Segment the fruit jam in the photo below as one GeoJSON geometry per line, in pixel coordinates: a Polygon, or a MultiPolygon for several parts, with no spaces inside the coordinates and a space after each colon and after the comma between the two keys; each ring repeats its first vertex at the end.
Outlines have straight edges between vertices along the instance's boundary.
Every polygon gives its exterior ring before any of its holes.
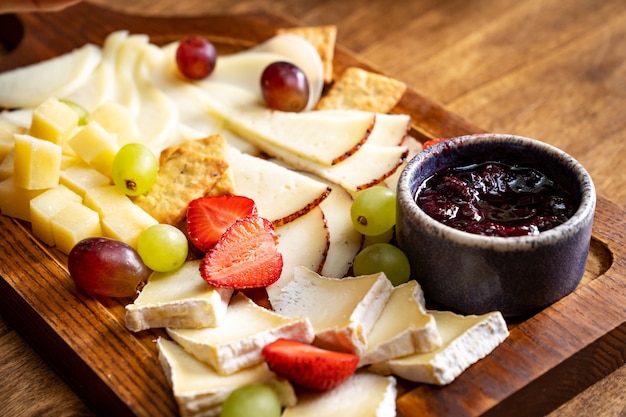
{"type": "Polygon", "coordinates": [[[432,218],[453,228],[475,234],[502,237],[535,235],[563,223],[572,216],[576,208],[572,195],[541,172],[534,168],[514,166],[498,162],[485,162],[485,163],[449,168],[440,171],[425,180],[417,190],[415,199],[419,207],[432,218]]]}

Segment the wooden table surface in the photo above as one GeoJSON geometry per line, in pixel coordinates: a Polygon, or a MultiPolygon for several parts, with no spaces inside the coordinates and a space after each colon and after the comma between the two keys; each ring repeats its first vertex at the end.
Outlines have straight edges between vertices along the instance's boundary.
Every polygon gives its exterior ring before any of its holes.
{"type": "MultiPolygon", "coordinates": [[[[287,16],[307,25],[334,24],[338,27],[338,43],[350,49],[374,67],[405,82],[412,88],[487,131],[517,134],[536,138],[560,147],[578,159],[592,174],[599,194],[621,205],[626,205],[626,6],[624,0],[570,0],[531,0],[520,2],[509,0],[319,0],[285,0],[278,2],[266,0],[91,0],[96,3],[129,13],[159,15],[194,15],[243,12],[264,9],[287,16]]],[[[14,416],[86,416],[92,414],[61,379],[4,320],[0,319],[0,414],[14,416]]],[[[626,365],[622,367],[553,412],[551,416],[626,416],[626,365]]]]}

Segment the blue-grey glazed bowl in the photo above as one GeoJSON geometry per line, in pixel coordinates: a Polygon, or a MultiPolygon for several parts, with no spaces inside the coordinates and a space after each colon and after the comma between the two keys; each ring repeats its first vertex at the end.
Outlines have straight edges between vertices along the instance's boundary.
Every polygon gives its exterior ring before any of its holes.
{"type": "Polygon", "coordinates": [[[412,275],[421,285],[427,298],[436,303],[465,314],[480,314],[497,310],[507,317],[518,317],[533,314],[572,292],[580,282],[583,275],[589,250],[596,199],[595,188],[587,171],[573,158],[559,149],[540,141],[518,136],[502,134],[477,134],[450,139],[426,149],[410,160],[400,175],[397,188],[397,218],[396,233],[397,243],[410,259],[412,275]],[[534,167],[570,191],[578,203],[578,208],[570,219],[556,227],[533,236],[511,237],[496,237],[479,235],[461,231],[445,225],[427,215],[415,202],[416,191],[423,181],[441,169],[487,161],[497,161],[514,165],[534,167]]]}

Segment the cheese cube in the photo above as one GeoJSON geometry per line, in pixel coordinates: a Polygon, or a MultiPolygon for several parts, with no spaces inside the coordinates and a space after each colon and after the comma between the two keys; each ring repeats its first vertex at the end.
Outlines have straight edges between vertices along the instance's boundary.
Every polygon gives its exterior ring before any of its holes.
{"type": "Polygon", "coordinates": [[[55,244],[52,228],[52,219],[55,215],[69,204],[73,203],[80,203],[82,200],[81,196],[71,190],[62,184],[47,190],[30,201],[30,210],[31,224],[33,235],[49,246],[54,246],[55,244]]]}
{"type": "Polygon", "coordinates": [[[20,134],[24,133],[24,130],[18,126],[3,120],[0,120],[0,161],[3,161],[9,153],[13,150],[14,146],[14,134],[20,134]]]}
{"type": "Polygon", "coordinates": [[[152,328],[177,327],[185,327],[189,328],[215,326],[221,322],[226,312],[233,290],[224,288],[216,288],[206,283],[201,276],[199,270],[200,260],[187,261],[181,268],[172,272],[153,272],[149,278],[147,283],[133,303],[126,306],[125,322],[128,329],[135,332],[152,328]]]}
{"type": "Polygon", "coordinates": [[[87,190],[91,188],[107,185],[111,182],[109,178],[100,172],[84,163],[73,165],[61,171],[60,176],[60,183],[61,183],[80,195],[84,196],[87,190]]]}
{"type": "Polygon", "coordinates": [[[290,317],[298,317],[305,316],[309,318],[316,332],[315,344],[328,349],[346,351],[361,355],[367,346],[366,337],[379,317],[391,294],[393,286],[384,273],[354,277],[334,278],[323,277],[304,267],[295,267],[293,280],[285,284],[280,292],[268,293],[270,303],[277,313],[290,317]]]}
{"type": "Polygon", "coordinates": [[[309,320],[305,317],[288,318],[280,315],[256,304],[242,293],[239,293],[232,298],[225,315],[219,326],[196,329],[178,329],[168,328],[167,332],[173,340],[177,342],[189,353],[198,359],[209,364],[220,374],[227,375],[263,361],[262,350],[264,346],[280,338],[285,338],[310,343],[314,340],[314,330],[309,320]]]}
{"type": "Polygon", "coordinates": [[[85,238],[99,236],[101,235],[101,231],[100,220],[97,212],[86,207],[80,203],[72,202],[62,209],[51,218],[52,229],[55,243],[57,248],[63,253],[68,254],[77,242],[85,238]]]}
{"type": "Polygon", "coordinates": [[[46,190],[28,190],[15,186],[12,176],[0,181],[0,210],[4,215],[27,221],[30,221],[30,201],[46,190]]]}
{"type": "Polygon", "coordinates": [[[127,195],[114,185],[107,185],[93,187],[86,190],[83,203],[88,207],[98,212],[101,218],[104,218],[117,212],[123,211],[134,210],[129,206],[134,206],[134,204],[127,195]]]}
{"type": "Polygon", "coordinates": [[[442,346],[430,352],[413,354],[372,365],[369,369],[374,372],[385,374],[392,374],[410,381],[440,385],[447,385],[470,366],[487,355],[501,343],[509,334],[507,326],[500,312],[493,312],[481,315],[471,315],[465,316],[445,311],[429,311],[435,317],[442,339],[442,346]]]}
{"type": "Polygon", "coordinates": [[[15,136],[13,179],[16,186],[30,190],[50,188],[57,186],[59,182],[62,154],[62,148],[56,144],[24,134],[16,134],[15,136]]]}
{"type": "Polygon", "coordinates": [[[223,403],[232,391],[242,386],[254,383],[266,383],[279,387],[278,391],[284,395],[279,395],[282,404],[289,405],[296,403],[295,394],[292,386],[286,380],[279,380],[264,362],[227,376],[219,375],[208,365],[196,359],[187,353],[175,342],[159,337],[156,342],[159,353],[158,357],[168,381],[172,387],[173,394],[179,408],[179,414],[183,417],[199,416],[208,417],[218,417],[223,403]]]}
{"type": "Polygon", "coordinates": [[[0,163],[0,180],[3,180],[12,176],[13,174],[14,156],[14,152],[15,151],[11,150],[0,163]]]}
{"type": "Polygon", "coordinates": [[[115,102],[106,102],[94,109],[90,115],[89,120],[94,121],[101,125],[108,132],[116,134],[118,144],[121,145],[134,142],[139,135],[139,130],[129,110],[124,106],[115,102]]]}
{"type": "Polygon", "coordinates": [[[102,127],[98,122],[91,121],[68,140],[68,144],[79,157],[89,165],[93,167],[103,174],[110,178],[113,160],[118,149],[117,140],[117,135],[109,132],[102,127]]]}
{"type": "Polygon", "coordinates": [[[74,131],[78,124],[78,114],[74,110],[64,103],[53,97],[50,97],[35,108],[32,115],[32,119],[29,134],[40,139],[46,140],[59,145],[63,145],[74,131]]]}
{"type": "Polygon", "coordinates": [[[120,207],[120,210],[109,214],[102,218],[102,225],[103,233],[107,236],[124,242],[136,249],[138,239],[141,233],[148,227],[158,223],[159,222],[135,204],[120,207]]]}

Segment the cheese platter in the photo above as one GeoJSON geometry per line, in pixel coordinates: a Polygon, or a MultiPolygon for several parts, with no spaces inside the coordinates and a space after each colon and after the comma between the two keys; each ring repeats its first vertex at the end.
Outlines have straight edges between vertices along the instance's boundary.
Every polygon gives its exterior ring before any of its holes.
{"type": "MultiPolygon", "coordinates": [[[[513,415],[544,414],[619,366],[626,354],[623,341],[626,333],[625,223],[623,209],[600,196],[598,204],[590,255],[585,276],[575,292],[534,316],[509,322],[510,336],[493,353],[470,368],[451,384],[441,387],[399,381],[398,414],[406,416],[489,415],[513,415]]],[[[178,411],[168,383],[156,357],[155,339],[165,334],[155,329],[132,335],[124,325],[124,306],[129,300],[94,298],[76,290],[68,275],[63,256],[32,237],[28,224],[2,216],[1,313],[55,368],[92,408],[103,415],[177,415],[178,411]]],[[[56,14],[31,14],[0,16],[1,39],[9,51],[0,61],[0,72],[27,65],[69,52],[89,42],[100,46],[111,32],[121,30],[149,35],[151,42],[164,45],[190,33],[200,33],[208,37],[224,53],[245,49],[270,38],[277,28],[294,26],[298,24],[267,13],[244,15],[165,18],[125,15],[84,3],[56,14]]],[[[429,139],[479,133],[481,129],[447,111],[442,107],[409,89],[392,113],[411,115],[411,136],[422,142],[429,139]]],[[[335,50],[334,69],[337,74],[355,66],[372,70],[355,55],[339,46],[335,50]]]]}

